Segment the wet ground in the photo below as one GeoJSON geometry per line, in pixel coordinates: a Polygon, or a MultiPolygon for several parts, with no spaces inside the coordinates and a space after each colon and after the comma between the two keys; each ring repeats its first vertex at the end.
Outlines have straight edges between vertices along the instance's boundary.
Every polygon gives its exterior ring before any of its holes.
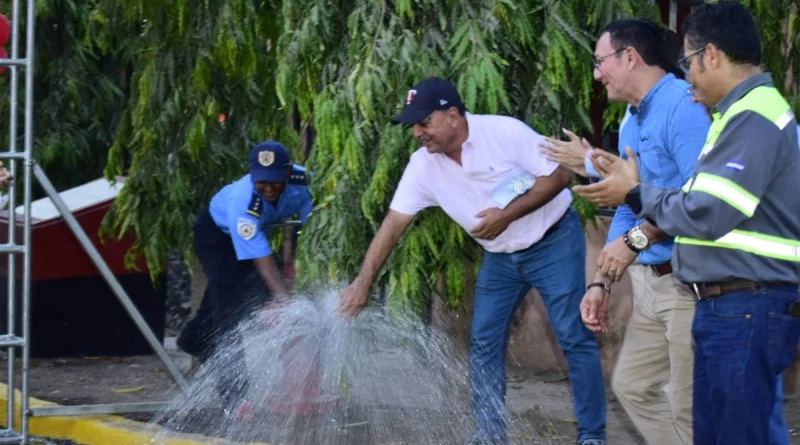
{"type": "MultiPolygon", "coordinates": [[[[434,410],[372,406],[343,408],[326,415],[285,417],[273,415],[259,416],[232,426],[229,420],[224,426],[217,424],[219,414],[209,410],[205,415],[196,413],[192,416],[193,422],[183,423],[182,431],[198,432],[243,442],[255,442],[279,445],[298,444],[319,444],[332,445],[371,444],[458,445],[466,441],[471,430],[471,416],[466,412],[456,416],[434,410]]],[[[554,419],[536,408],[525,412],[513,413],[510,437],[512,444],[574,444],[575,434],[574,422],[570,419],[554,419]]],[[[611,443],[641,443],[628,441],[611,443]]]]}
{"type": "MultiPolygon", "coordinates": [[[[457,412],[451,410],[445,415],[435,409],[410,406],[390,406],[365,399],[342,401],[336,411],[324,415],[289,418],[263,413],[248,422],[231,427],[231,423],[212,410],[190,414],[191,422],[183,422],[182,431],[212,434],[243,440],[285,443],[292,437],[292,443],[305,443],[382,445],[408,443],[455,444],[454,437],[466,436],[470,428],[470,413],[464,410],[457,412]]],[[[168,374],[155,356],[121,358],[103,357],[33,360],[30,375],[31,396],[66,405],[108,403],[167,401],[178,394],[168,374]]],[[[568,383],[562,376],[512,369],[508,387],[508,404],[512,419],[512,439],[519,444],[573,444],[575,436],[575,426],[568,383]]],[[[620,406],[609,392],[607,428],[609,445],[630,445],[642,443],[620,406]]],[[[785,410],[794,445],[800,445],[800,396],[787,397],[785,410]]],[[[187,369],[192,365],[186,355],[172,350],[180,368],[187,369]]],[[[135,420],[149,421],[154,418],[150,413],[125,416],[135,420]]],[[[36,445],[73,445],[67,441],[50,441],[36,445]]],[[[169,416],[156,418],[163,424],[170,425],[169,416]]],[[[6,382],[5,365],[0,370],[0,380],[6,382]]]]}

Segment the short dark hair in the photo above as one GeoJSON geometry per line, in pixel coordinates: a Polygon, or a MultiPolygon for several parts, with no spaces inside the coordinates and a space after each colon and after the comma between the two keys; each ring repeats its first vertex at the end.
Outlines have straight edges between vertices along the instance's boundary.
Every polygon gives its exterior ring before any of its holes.
{"type": "Polygon", "coordinates": [[[713,44],[726,54],[731,62],[738,64],[760,65],[762,60],[761,43],[758,27],[750,11],[741,3],[734,1],[721,1],[715,4],[704,4],[694,8],[683,24],[684,35],[693,49],[699,50],[709,43],[713,44]]]}
{"type": "Polygon", "coordinates": [[[664,58],[662,68],[666,72],[674,74],[678,78],[683,79],[685,75],[684,71],[679,66],[677,62],[680,60],[683,47],[681,40],[675,32],[669,29],[664,29],[664,58]]]}
{"type": "Polygon", "coordinates": [[[681,78],[683,77],[683,73],[679,68],[677,64],[680,47],[680,40],[675,33],[648,19],[621,19],[606,25],[601,31],[599,35],[609,33],[612,48],[619,51],[627,47],[632,47],[637,51],[648,66],[658,66],[668,73],[672,73],[681,78]]]}

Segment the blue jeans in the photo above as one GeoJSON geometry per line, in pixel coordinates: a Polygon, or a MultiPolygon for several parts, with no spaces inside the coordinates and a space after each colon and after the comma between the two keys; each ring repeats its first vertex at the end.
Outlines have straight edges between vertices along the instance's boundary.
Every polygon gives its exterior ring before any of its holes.
{"type": "Polygon", "coordinates": [[[791,445],[788,428],[785,419],[783,403],[783,383],[782,379],[783,375],[779,375],[777,381],[776,385],[775,402],[770,420],[770,432],[769,445],[791,445]]]}
{"type": "Polygon", "coordinates": [[[507,434],[507,416],[505,408],[506,383],[505,366],[506,346],[513,314],[531,287],[536,288],[542,298],[557,340],[567,359],[574,404],[578,425],[578,439],[605,439],[605,391],[598,349],[594,335],[581,322],[579,306],[585,291],[585,259],[586,251],[584,234],[577,215],[571,208],[554,228],[541,240],[527,249],[511,253],[497,253],[485,252],[475,291],[475,303],[471,335],[470,368],[473,398],[473,412],[476,423],[476,437],[504,440],[507,434]]]}
{"type": "Polygon", "coordinates": [[[729,293],[713,299],[698,302],[692,331],[695,342],[694,423],[694,444],[700,445],[735,444],[762,445],[787,443],[788,435],[778,398],[781,391],[780,376],[794,361],[800,335],[800,318],[789,315],[789,305],[798,300],[797,286],[789,285],[782,287],[776,287],[729,293]]]}

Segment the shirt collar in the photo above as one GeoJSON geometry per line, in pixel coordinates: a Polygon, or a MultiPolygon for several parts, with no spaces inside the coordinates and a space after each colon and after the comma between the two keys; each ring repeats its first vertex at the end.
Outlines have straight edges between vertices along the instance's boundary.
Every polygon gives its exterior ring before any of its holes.
{"type": "Polygon", "coordinates": [[[473,137],[477,131],[477,125],[472,117],[472,114],[468,112],[465,112],[465,119],[467,120],[468,130],[468,136],[462,145],[462,149],[469,149],[474,147],[474,139],[473,137]]]}
{"type": "Polygon", "coordinates": [[[650,108],[651,103],[654,97],[662,86],[675,78],[674,74],[668,73],[661,78],[650,90],[640,102],[637,107],[630,106],[631,114],[636,116],[640,121],[645,118],[646,115],[650,108]]]}
{"type": "Polygon", "coordinates": [[[730,107],[736,102],[753,89],[760,86],[773,86],[773,81],[771,73],[764,72],[753,76],[743,81],[726,94],[712,109],[713,113],[725,114],[730,107]]]}
{"type": "Polygon", "coordinates": [[[273,204],[264,199],[253,186],[252,193],[261,200],[262,208],[262,219],[268,215],[267,209],[273,212],[279,210],[287,201],[292,199],[298,192],[295,185],[288,184],[279,197],[277,202],[273,204]]]}

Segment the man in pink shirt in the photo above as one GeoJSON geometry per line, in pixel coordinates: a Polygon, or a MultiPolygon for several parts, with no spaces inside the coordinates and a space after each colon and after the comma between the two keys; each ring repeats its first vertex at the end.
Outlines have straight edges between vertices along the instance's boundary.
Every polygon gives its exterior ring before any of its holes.
{"type": "Polygon", "coordinates": [[[540,153],[537,145],[545,139],[522,122],[512,117],[468,114],[459,94],[450,82],[431,76],[409,91],[405,111],[392,122],[413,126],[414,135],[424,146],[412,155],[393,198],[389,211],[369,248],[359,275],[341,296],[342,310],[353,317],[367,305],[369,290],[395,244],[418,212],[427,207],[440,207],[474,239],[485,251],[475,290],[475,303],[471,336],[470,369],[476,430],[469,444],[506,444],[507,438],[505,359],[506,345],[513,314],[530,289],[535,288],[541,294],[559,344],[567,359],[578,426],[578,443],[582,445],[603,445],[605,440],[605,398],[600,359],[594,335],[582,324],[578,309],[585,290],[585,240],[578,216],[571,206],[570,173],[540,153]]]}

